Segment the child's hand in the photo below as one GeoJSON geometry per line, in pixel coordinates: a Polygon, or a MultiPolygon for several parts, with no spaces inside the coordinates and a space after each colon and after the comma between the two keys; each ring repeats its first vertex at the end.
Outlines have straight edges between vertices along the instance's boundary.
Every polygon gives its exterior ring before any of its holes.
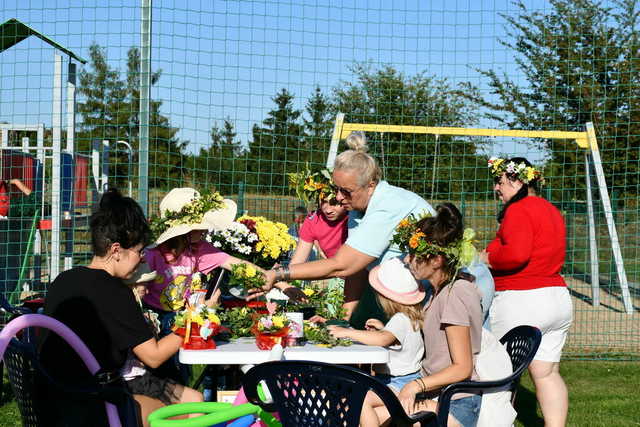
{"type": "Polygon", "coordinates": [[[326,327],[328,328],[327,329],[332,336],[336,338],[349,338],[350,333],[350,329],[334,325],[330,325],[326,327]]]}
{"type": "Polygon", "coordinates": [[[384,325],[380,320],[371,318],[373,319],[368,319],[365,324],[365,329],[368,330],[380,330],[384,328],[384,325]]]}
{"type": "Polygon", "coordinates": [[[205,305],[210,308],[219,305],[220,301],[221,293],[221,291],[218,287],[212,294],[210,298],[204,301],[205,305]]]}
{"type": "Polygon", "coordinates": [[[145,282],[142,284],[138,284],[134,286],[134,292],[139,296],[137,297],[142,298],[149,293],[145,282]]]}
{"type": "Polygon", "coordinates": [[[415,404],[416,394],[421,391],[416,380],[415,380],[408,383],[403,387],[398,395],[398,399],[406,413],[410,415],[416,412],[415,404]]]}

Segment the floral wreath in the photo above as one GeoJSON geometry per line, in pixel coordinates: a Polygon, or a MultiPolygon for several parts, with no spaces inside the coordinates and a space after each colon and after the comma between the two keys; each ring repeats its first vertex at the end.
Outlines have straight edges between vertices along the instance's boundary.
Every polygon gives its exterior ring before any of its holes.
{"type": "Polygon", "coordinates": [[[198,224],[202,222],[205,214],[210,211],[221,209],[224,205],[223,197],[217,192],[204,192],[199,198],[195,198],[190,202],[186,204],[178,211],[165,211],[161,217],[152,217],[150,220],[150,227],[154,238],[159,236],[171,227],[184,224],[198,224]]]}
{"type": "Polygon", "coordinates": [[[441,246],[431,242],[427,241],[425,233],[420,230],[417,224],[424,218],[433,216],[430,213],[426,212],[417,218],[414,214],[411,214],[400,222],[396,228],[392,239],[392,243],[396,244],[402,252],[408,253],[422,258],[431,255],[436,255],[441,254],[446,256],[449,264],[457,270],[472,263],[477,252],[473,244],[475,235],[475,231],[471,228],[465,228],[462,238],[446,246],[441,246]]]}
{"type": "Polygon", "coordinates": [[[297,173],[289,173],[289,187],[294,190],[299,198],[308,204],[311,202],[330,201],[335,198],[336,194],[335,187],[332,180],[331,173],[327,168],[320,171],[312,172],[307,164],[304,170],[297,173]]]}
{"type": "Polygon", "coordinates": [[[540,185],[544,185],[544,178],[541,171],[538,170],[532,166],[528,166],[523,161],[517,164],[512,161],[507,162],[505,158],[491,157],[488,161],[488,167],[495,178],[500,178],[504,172],[510,177],[515,178],[526,184],[529,184],[535,181],[539,181],[540,185]]]}

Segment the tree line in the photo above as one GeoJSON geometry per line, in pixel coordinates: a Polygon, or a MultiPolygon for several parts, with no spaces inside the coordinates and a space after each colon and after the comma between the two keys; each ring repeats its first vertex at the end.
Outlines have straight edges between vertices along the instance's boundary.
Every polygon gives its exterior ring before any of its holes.
{"type": "MultiPolygon", "coordinates": [[[[351,69],[353,77],[325,93],[317,87],[301,109],[296,108],[295,95],[284,87],[272,97],[273,107],[262,121],[253,125],[249,141],[240,141],[233,120],[229,117],[213,125],[208,143],[196,152],[187,152],[188,142],[177,139],[178,130],[161,111],[162,101],[151,101],[150,166],[150,186],[164,187],[187,181],[203,186],[214,187],[226,194],[236,193],[239,181],[251,192],[283,194],[287,192],[287,173],[297,171],[307,163],[320,168],[326,160],[336,112],[344,112],[346,122],[402,125],[474,127],[488,119],[514,129],[583,130],[586,122],[593,121],[600,142],[606,177],[611,188],[627,194],[638,194],[640,157],[640,63],[636,0],[616,0],[611,8],[593,0],[550,0],[551,8],[531,12],[522,1],[515,1],[517,13],[504,16],[508,37],[500,42],[513,53],[522,83],[495,69],[476,69],[488,82],[489,92],[468,83],[453,85],[449,80],[424,72],[409,76],[390,66],[375,67],[370,64],[355,64],[351,69]]],[[[490,141],[478,138],[425,135],[369,133],[371,152],[382,164],[386,179],[430,198],[448,198],[457,193],[484,193],[491,188],[484,152],[490,141]]],[[[138,119],[140,54],[136,47],[129,49],[126,73],[123,77],[107,63],[103,49],[94,44],[90,49],[90,66],[80,73],[78,110],[81,117],[77,138],[80,149],[88,149],[91,139],[125,140],[138,148],[138,119]]],[[[568,141],[534,140],[528,143],[549,154],[543,165],[550,184],[562,198],[582,198],[585,185],[583,152],[568,141]]],[[[162,75],[160,70],[153,72],[152,84],[157,84],[162,75]]],[[[124,164],[118,162],[116,176],[125,175],[124,164]]]]}

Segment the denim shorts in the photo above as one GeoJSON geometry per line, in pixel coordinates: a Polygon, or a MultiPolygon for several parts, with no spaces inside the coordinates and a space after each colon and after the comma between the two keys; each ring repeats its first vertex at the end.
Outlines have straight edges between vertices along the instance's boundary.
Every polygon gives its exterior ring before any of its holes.
{"type": "Polygon", "coordinates": [[[477,423],[480,409],[482,396],[480,394],[471,396],[455,400],[451,400],[449,413],[464,427],[475,427],[477,423]]]}
{"type": "Polygon", "coordinates": [[[395,392],[399,393],[402,388],[408,383],[417,379],[421,377],[419,370],[418,372],[401,376],[393,376],[385,374],[376,374],[376,378],[380,380],[395,392]]]}

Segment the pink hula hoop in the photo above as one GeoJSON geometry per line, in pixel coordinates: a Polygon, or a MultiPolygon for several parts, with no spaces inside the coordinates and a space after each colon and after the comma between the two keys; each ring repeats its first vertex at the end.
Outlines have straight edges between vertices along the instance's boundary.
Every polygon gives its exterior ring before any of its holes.
{"type": "MultiPolygon", "coordinates": [[[[85,364],[89,371],[94,374],[101,368],[95,358],[84,342],[68,327],[62,323],[48,316],[39,314],[26,314],[18,317],[9,322],[0,332],[0,358],[3,358],[6,349],[10,341],[19,331],[28,327],[43,327],[53,331],[64,339],[77,353],[85,364]]],[[[113,427],[121,427],[120,420],[115,406],[111,403],[105,402],[105,406],[110,426],[113,427]]]]}

